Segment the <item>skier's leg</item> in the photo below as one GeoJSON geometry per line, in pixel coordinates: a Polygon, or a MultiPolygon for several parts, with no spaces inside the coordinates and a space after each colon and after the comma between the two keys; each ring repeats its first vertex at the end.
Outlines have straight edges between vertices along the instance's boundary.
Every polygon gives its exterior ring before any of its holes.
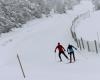
{"type": "Polygon", "coordinates": [[[75,62],[75,55],[73,51],[73,58],[75,62]]]}
{"type": "Polygon", "coordinates": [[[72,53],[70,53],[70,63],[72,63],[72,53]]]}
{"type": "Polygon", "coordinates": [[[59,53],[59,57],[60,61],[62,61],[61,57],[61,53],[59,53]]]}
{"type": "Polygon", "coordinates": [[[67,55],[63,52],[63,55],[68,59],[69,59],[67,55]]]}

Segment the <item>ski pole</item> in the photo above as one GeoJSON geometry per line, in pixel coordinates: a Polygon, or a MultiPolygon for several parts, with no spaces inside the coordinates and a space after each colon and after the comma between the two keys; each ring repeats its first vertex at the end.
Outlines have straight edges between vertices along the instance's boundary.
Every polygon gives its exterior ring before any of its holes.
{"type": "Polygon", "coordinates": [[[56,51],[54,54],[54,59],[56,62],[56,51]]]}
{"type": "Polygon", "coordinates": [[[55,55],[55,62],[56,60],[56,53],[55,55]]]}

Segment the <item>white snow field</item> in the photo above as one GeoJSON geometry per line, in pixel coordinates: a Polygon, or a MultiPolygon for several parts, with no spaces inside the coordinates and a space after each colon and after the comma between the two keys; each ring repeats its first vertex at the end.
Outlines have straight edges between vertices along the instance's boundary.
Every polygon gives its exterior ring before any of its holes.
{"type": "MultiPolygon", "coordinates": [[[[74,15],[78,15],[88,12],[88,11],[93,12],[94,10],[94,6],[92,2],[88,0],[83,0],[80,2],[81,3],[77,5],[73,8],[74,12],[73,10],[74,14],[74,15]]],[[[73,14],[73,13],[72,12],[72,14],[73,14]]]]}
{"type": "MultiPolygon", "coordinates": [[[[61,43],[65,48],[66,49],[69,43],[73,44],[75,47],[76,45],[70,34],[70,29],[72,21],[73,20],[75,15],[74,16],[71,14],[56,14],[51,17],[47,18],[39,19],[31,21],[24,25],[23,24],[23,28],[15,29],[13,29],[13,31],[9,33],[3,34],[2,35],[0,39],[0,79],[3,80],[100,80],[100,72],[99,67],[100,69],[100,62],[99,64],[100,59],[100,55],[95,53],[88,53],[84,51],[84,52],[79,51],[75,51],[76,58],[76,62],[70,64],[68,63],[69,61],[65,59],[66,58],[62,56],[63,61],[61,64],[57,55],[59,53],[54,53],[54,50],[58,42],[62,42],[61,43]],[[17,54],[19,55],[22,65],[26,78],[24,78],[22,72],[17,58],[17,54]]],[[[67,52],[66,53],[68,56],[67,52]]]]}
{"type": "Polygon", "coordinates": [[[100,65],[99,60],[100,62],[100,56],[94,53],[88,53],[84,52],[78,53],[80,52],[76,51],[76,57],[77,61],[75,63],[69,64],[67,63],[70,61],[66,60],[62,55],[63,61],[64,62],[60,63],[58,58],[57,53],[54,53],[54,50],[57,44],[57,42],[61,42],[64,47],[67,48],[67,45],[70,43],[75,45],[74,41],[73,40],[69,31],[71,24],[71,22],[73,19],[72,15],[68,14],[58,15],[58,14],[51,17],[37,20],[35,20],[31,21],[24,25],[23,28],[12,30],[14,31],[6,34],[4,34],[2,35],[0,41],[0,64],[0,79],[3,80],[100,80],[100,70],[99,72],[100,65]],[[17,53],[18,53],[24,70],[26,78],[23,78],[23,77],[19,63],[17,59],[17,53]],[[28,25],[28,29],[27,27],[28,25]]]}
{"type": "Polygon", "coordinates": [[[93,40],[91,41],[96,40],[98,40],[98,37],[100,37],[100,11],[95,11],[97,12],[91,13],[90,17],[87,18],[81,21],[80,22],[77,27],[76,29],[78,37],[82,36],[85,40],[93,40]]]}

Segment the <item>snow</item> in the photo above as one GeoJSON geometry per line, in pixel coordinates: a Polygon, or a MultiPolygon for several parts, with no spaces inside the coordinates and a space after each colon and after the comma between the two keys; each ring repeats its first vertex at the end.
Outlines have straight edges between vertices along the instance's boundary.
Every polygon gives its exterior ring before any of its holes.
{"type": "Polygon", "coordinates": [[[79,15],[89,11],[92,12],[94,11],[94,6],[91,1],[87,0],[82,0],[79,5],[76,5],[73,10],[74,10],[74,14],[77,15],[79,15]]]}
{"type": "Polygon", "coordinates": [[[100,23],[99,20],[100,22],[100,11],[97,11],[93,13],[90,15],[91,16],[83,20],[81,20],[76,29],[77,34],[80,39],[81,35],[83,38],[83,39],[88,40],[92,40],[90,41],[97,40],[98,40],[98,35],[100,38],[100,25],[99,27],[100,23]]]}
{"type": "MultiPolygon", "coordinates": [[[[76,45],[74,41],[71,36],[70,31],[71,24],[73,19],[74,19],[74,15],[73,15],[69,13],[67,14],[57,14],[52,16],[52,17],[34,20],[27,23],[28,24],[23,25],[23,28],[15,29],[14,28],[12,32],[5,34],[3,34],[0,39],[0,52],[1,50],[0,57],[0,79],[2,80],[68,80],[100,80],[100,73],[99,69],[100,67],[100,63],[98,62],[100,59],[100,55],[95,53],[88,53],[84,51],[83,52],[79,51],[75,51],[76,58],[76,62],[71,64],[67,63],[70,62],[63,57],[62,55],[63,61],[64,62],[60,63],[58,57],[58,52],[54,54],[54,50],[58,42],[62,42],[61,43],[65,48],[66,49],[69,43],[73,44],[75,47],[76,45]],[[18,54],[19,56],[21,61],[26,77],[25,79],[24,79],[18,62],[17,55],[18,54]]],[[[68,56],[67,52],[66,53],[68,56]]]]}
{"type": "MultiPolygon", "coordinates": [[[[71,17],[72,16],[68,17],[67,15],[55,15],[49,18],[46,18],[34,21],[34,20],[29,22],[20,29],[12,30],[14,31],[7,34],[3,34],[1,37],[0,48],[1,53],[0,62],[1,67],[0,65],[1,74],[0,72],[1,79],[6,80],[22,80],[23,78],[18,62],[17,57],[17,52],[21,58],[21,60],[24,66],[25,70],[28,70],[26,74],[29,78],[28,74],[31,73],[30,70],[38,70],[41,64],[41,68],[39,70],[44,66],[47,65],[48,67],[47,62],[50,66],[50,63],[55,62],[53,58],[54,54],[54,49],[58,41],[62,42],[64,44],[69,42],[66,42],[66,38],[65,38],[67,33],[67,28],[66,26],[70,26],[71,25],[71,21],[69,21],[71,17]],[[66,18],[69,18],[69,20],[67,19],[66,21],[66,18]],[[66,24],[66,23],[70,23],[67,25],[66,24]],[[34,69],[32,68],[34,65],[34,69]],[[63,24],[62,22],[63,19],[63,24]],[[28,28],[26,27],[29,26],[28,28]],[[65,32],[66,34],[64,34],[65,32]]],[[[36,72],[40,74],[40,71],[34,71],[36,72]]],[[[29,74],[32,75],[37,75],[35,74],[29,74]]],[[[70,39],[67,39],[68,40],[70,41],[70,39]]],[[[33,71],[32,71],[33,73],[35,72],[33,71]]]]}

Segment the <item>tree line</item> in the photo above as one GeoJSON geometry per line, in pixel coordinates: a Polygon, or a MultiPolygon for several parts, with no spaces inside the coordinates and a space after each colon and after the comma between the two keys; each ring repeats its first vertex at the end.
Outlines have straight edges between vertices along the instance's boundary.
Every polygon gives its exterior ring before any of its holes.
{"type": "Polygon", "coordinates": [[[73,8],[73,6],[80,3],[80,0],[0,0],[0,34],[3,33],[8,32],[12,30],[12,28],[15,28],[20,27],[28,21],[33,19],[40,18],[44,15],[47,16],[49,16],[51,12],[62,14],[62,13],[66,13],[66,11],[73,8]]]}

